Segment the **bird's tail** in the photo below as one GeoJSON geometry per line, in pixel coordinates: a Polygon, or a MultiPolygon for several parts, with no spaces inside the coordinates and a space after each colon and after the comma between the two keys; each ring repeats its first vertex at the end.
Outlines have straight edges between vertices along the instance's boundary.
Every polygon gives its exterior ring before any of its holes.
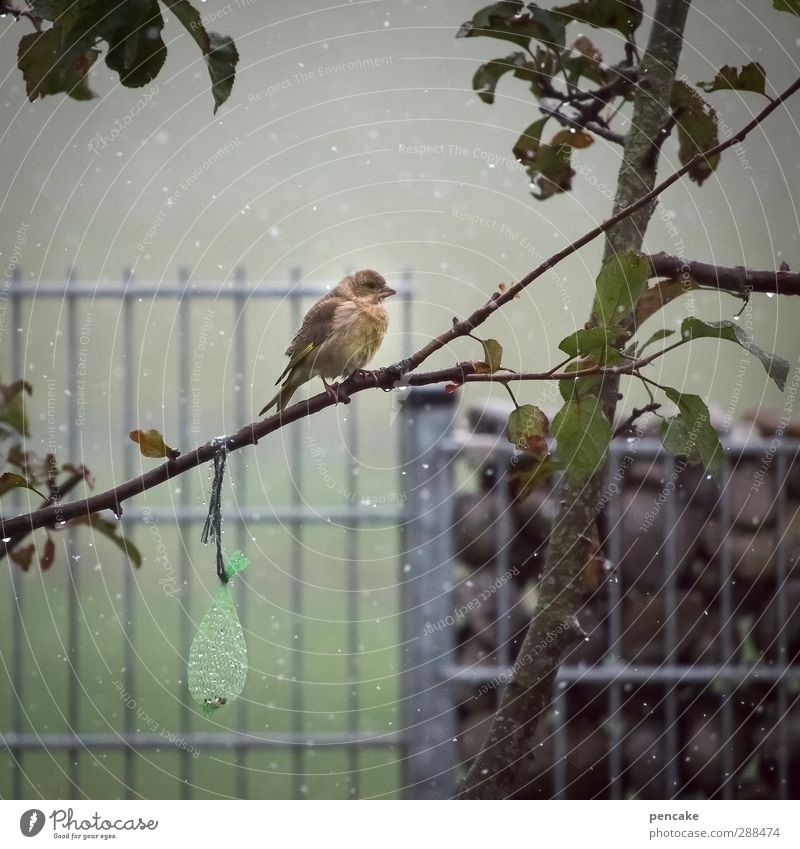
{"type": "Polygon", "coordinates": [[[287,381],[273,399],[257,414],[261,416],[277,405],[277,411],[280,412],[286,407],[299,385],[291,382],[287,381]]]}

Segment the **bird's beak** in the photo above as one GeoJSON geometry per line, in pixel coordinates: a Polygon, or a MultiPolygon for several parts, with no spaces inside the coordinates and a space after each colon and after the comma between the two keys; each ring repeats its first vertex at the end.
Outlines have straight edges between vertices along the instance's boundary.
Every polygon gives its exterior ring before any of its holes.
{"type": "Polygon", "coordinates": [[[396,290],[389,287],[385,287],[379,294],[380,299],[384,299],[392,296],[397,294],[396,290]]]}

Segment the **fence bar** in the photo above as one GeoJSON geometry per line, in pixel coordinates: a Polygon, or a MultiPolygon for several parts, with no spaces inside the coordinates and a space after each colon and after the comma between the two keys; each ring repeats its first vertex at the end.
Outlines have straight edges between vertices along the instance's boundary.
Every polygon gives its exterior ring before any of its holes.
{"type": "MultiPolygon", "coordinates": [[[[777,502],[776,531],[776,558],[775,603],[777,644],[777,668],[782,673],[787,669],[788,657],[787,632],[790,618],[787,594],[787,562],[785,540],[785,531],[787,527],[786,492],[787,465],[785,451],[778,451],[776,455],[776,468],[774,477],[775,497],[777,502]]],[[[786,675],[781,674],[777,686],[777,712],[779,757],[778,762],[778,794],[780,799],[788,798],[789,773],[788,754],[790,750],[788,714],[789,706],[786,675]]],[[[790,615],[797,615],[796,610],[790,615]]]]}
{"type": "MultiPolygon", "coordinates": [[[[665,664],[674,665],[677,659],[677,607],[676,574],[678,561],[676,547],[677,535],[675,531],[677,518],[676,499],[676,487],[672,487],[666,498],[664,509],[662,561],[664,571],[662,577],[664,584],[662,612],[664,623],[663,647],[665,664]]],[[[665,785],[664,798],[674,798],[679,786],[678,757],[679,748],[678,727],[678,708],[676,687],[667,685],[666,694],[666,721],[664,734],[666,754],[666,762],[663,774],[665,785]]],[[[675,458],[671,455],[666,455],[663,460],[664,476],[665,481],[674,481],[676,470],[675,458]]]]}
{"type": "MultiPolygon", "coordinates": [[[[79,696],[80,692],[80,660],[79,641],[80,619],[80,571],[71,557],[67,557],[67,579],[69,583],[67,589],[68,620],[67,633],[68,680],[67,689],[67,719],[71,730],[76,731],[80,726],[79,696]]],[[[75,279],[74,269],[70,268],[67,275],[66,288],[66,317],[67,329],[66,354],[68,374],[67,381],[70,388],[68,399],[68,409],[69,425],[67,429],[67,444],[71,463],[77,457],[78,445],[75,423],[77,416],[77,387],[74,368],[77,361],[77,345],[78,337],[76,315],[76,296],[71,287],[75,279]]],[[[77,795],[80,789],[80,746],[68,749],[68,777],[77,795]]],[[[55,430],[52,435],[48,433],[48,451],[55,453],[55,430]]],[[[57,348],[54,348],[53,369],[57,367],[57,348]]],[[[74,543],[74,537],[70,535],[70,548],[74,543]]]]}
{"type": "MultiPolygon", "coordinates": [[[[359,558],[357,506],[359,502],[359,479],[355,465],[359,450],[357,409],[357,405],[351,405],[348,409],[347,449],[348,453],[347,488],[350,502],[351,516],[346,533],[346,547],[347,635],[347,718],[348,731],[352,734],[358,733],[358,678],[359,664],[358,659],[359,575],[360,565],[359,558]]],[[[349,778],[348,795],[358,799],[360,782],[358,770],[359,762],[357,749],[353,748],[347,752],[349,778]]]]}
{"type": "MultiPolygon", "coordinates": [[[[191,287],[190,274],[188,268],[180,268],[178,274],[179,283],[178,310],[179,385],[178,430],[182,446],[190,445],[190,417],[192,378],[189,351],[191,336],[191,287]]],[[[183,661],[187,669],[193,630],[192,620],[193,572],[191,558],[191,550],[193,546],[191,527],[184,519],[177,521],[181,543],[181,552],[179,568],[182,609],[179,639],[183,661]]],[[[185,800],[192,797],[193,758],[188,750],[182,748],[180,759],[181,783],[181,798],[185,800]]],[[[189,729],[192,715],[187,675],[183,676],[184,681],[179,709],[179,724],[182,729],[189,729]]],[[[183,483],[180,489],[180,504],[182,509],[188,509],[191,502],[190,487],[183,483]]]]}
{"type": "MultiPolygon", "coordinates": [[[[612,446],[606,480],[607,492],[610,498],[606,510],[608,517],[608,555],[612,569],[607,585],[608,609],[608,646],[602,671],[607,675],[611,668],[620,668],[622,599],[620,566],[621,560],[621,495],[610,486],[612,473],[619,466],[621,453],[617,446],[612,446]]],[[[622,683],[610,676],[605,679],[608,683],[608,701],[609,719],[608,723],[609,755],[609,783],[612,799],[621,799],[622,749],[622,683]]],[[[559,671],[559,677],[564,677],[564,666],[559,671]]]]}
{"type": "MultiPolygon", "coordinates": [[[[252,394],[246,391],[245,376],[247,372],[247,332],[248,326],[246,310],[247,305],[246,280],[243,266],[237,265],[233,277],[235,295],[234,300],[234,329],[233,333],[234,355],[234,394],[235,426],[239,426],[248,421],[247,400],[252,394]]],[[[240,516],[241,498],[247,498],[247,464],[242,453],[236,452],[233,457],[231,481],[237,511],[236,532],[236,548],[243,552],[247,551],[249,541],[247,524],[240,516]]],[[[249,798],[249,780],[250,772],[247,768],[247,749],[239,748],[236,752],[236,794],[239,799],[249,798]]],[[[247,634],[249,592],[238,593],[237,607],[243,630],[247,634]]],[[[237,703],[238,727],[243,729],[248,727],[248,710],[249,700],[240,698],[237,703]]]]}
{"type": "MultiPolygon", "coordinates": [[[[303,605],[304,577],[303,526],[301,521],[302,487],[304,464],[304,453],[301,441],[300,427],[295,426],[289,435],[292,476],[291,504],[298,512],[298,518],[291,523],[293,575],[291,579],[292,619],[293,640],[292,659],[293,680],[291,685],[292,727],[294,733],[299,736],[303,733],[303,717],[304,697],[303,690],[304,674],[303,605]]],[[[301,298],[299,284],[302,274],[301,269],[297,267],[290,270],[290,288],[291,320],[293,328],[299,327],[301,320],[301,298]]],[[[292,749],[294,798],[302,798],[304,781],[304,761],[302,749],[292,749]]]]}
{"type": "MultiPolygon", "coordinates": [[[[730,546],[723,542],[722,547],[720,582],[721,663],[724,667],[730,665],[734,662],[733,626],[732,571],[730,546]]],[[[731,799],[733,780],[733,731],[734,727],[733,706],[733,682],[729,682],[729,687],[723,692],[721,714],[721,732],[722,748],[721,766],[722,774],[720,783],[723,798],[731,799]]],[[[732,532],[732,522],[730,502],[731,473],[730,458],[727,452],[723,452],[721,487],[721,517],[720,522],[724,541],[732,532]]]]}
{"type": "Polygon", "coordinates": [[[445,622],[452,610],[453,564],[451,530],[453,481],[452,464],[436,447],[449,428],[454,406],[454,397],[438,387],[422,387],[408,393],[404,400],[400,422],[402,451],[401,466],[407,516],[402,535],[402,555],[411,570],[403,572],[403,614],[404,634],[401,661],[404,683],[404,728],[409,737],[406,749],[404,788],[408,798],[440,799],[453,797],[456,790],[455,701],[452,683],[442,672],[452,655],[454,644],[453,628],[445,626],[427,633],[426,626],[445,622]]]}
{"type": "MultiPolygon", "coordinates": [[[[125,692],[135,697],[136,687],[136,660],[133,648],[135,637],[135,609],[134,594],[136,587],[132,567],[124,553],[121,558],[123,573],[122,633],[124,666],[123,677],[125,692]]],[[[125,383],[123,402],[124,428],[134,429],[137,421],[134,386],[138,386],[138,380],[132,379],[135,372],[134,341],[134,299],[126,298],[122,305],[123,328],[123,356],[128,377],[125,383]]],[[[124,751],[124,792],[126,800],[135,796],[135,753],[129,748],[124,751]]],[[[126,734],[133,733],[135,724],[134,713],[135,703],[129,704],[130,698],[123,700],[123,727],[126,734]]],[[[135,449],[132,443],[127,443],[124,449],[123,460],[124,479],[133,477],[135,449]]],[[[126,292],[131,291],[135,282],[132,269],[123,271],[126,292]]]]}
{"type": "Polygon", "coordinates": [[[320,732],[298,736],[291,732],[274,732],[268,737],[242,732],[224,731],[220,732],[188,732],[177,737],[171,741],[161,734],[142,732],[128,734],[98,733],[71,734],[67,733],[11,733],[3,736],[4,746],[11,750],[43,750],[70,749],[78,747],[95,750],[100,749],[117,750],[124,746],[129,747],[134,751],[141,749],[165,749],[172,745],[181,749],[190,745],[196,748],[226,748],[263,749],[268,748],[297,749],[330,747],[334,749],[344,746],[355,746],[367,748],[388,748],[402,745],[406,739],[400,734],[376,734],[365,732],[354,735],[348,733],[320,732]]]}
{"type": "Polygon", "coordinates": [[[511,645],[510,626],[511,622],[510,607],[510,550],[513,538],[511,525],[509,491],[509,481],[505,464],[501,462],[497,465],[495,485],[497,510],[497,518],[495,529],[497,555],[495,569],[496,602],[495,607],[496,627],[497,662],[503,665],[511,665],[511,645]]]}
{"type": "MultiPolygon", "coordinates": [[[[9,556],[7,561],[12,577],[13,596],[11,600],[11,616],[13,624],[12,669],[13,691],[12,726],[17,734],[21,734],[24,720],[24,662],[23,658],[24,610],[25,585],[21,569],[14,564],[9,556]]],[[[19,267],[15,266],[12,274],[11,305],[12,365],[14,377],[24,374],[22,350],[22,335],[19,331],[22,327],[22,294],[20,286],[21,274],[19,267]]],[[[19,799],[23,798],[23,781],[24,777],[22,748],[10,746],[14,763],[13,778],[14,798],[19,799]]],[[[17,490],[11,494],[12,502],[18,510],[22,506],[21,493],[17,490]]]]}

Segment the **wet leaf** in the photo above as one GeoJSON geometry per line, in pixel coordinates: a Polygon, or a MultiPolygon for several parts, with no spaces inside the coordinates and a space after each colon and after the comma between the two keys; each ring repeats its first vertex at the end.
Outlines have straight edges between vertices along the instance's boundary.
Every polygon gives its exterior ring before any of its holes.
{"type": "Polygon", "coordinates": [[[14,431],[25,436],[30,436],[24,402],[24,393],[31,394],[31,385],[25,381],[18,380],[8,386],[0,387],[2,398],[0,402],[0,421],[10,426],[14,431]]]}
{"type": "Polygon", "coordinates": [[[180,452],[166,445],[160,432],[155,429],[151,429],[146,431],[138,430],[131,431],[129,434],[130,439],[139,445],[141,454],[146,457],[151,458],[161,458],[166,457],[170,459],[175,459],[180,456],[180,452]]]}
{"type": "Polygon", "coordinates": [[[549,431],[549,421],[545,413],[534,405],[527,404],[517,407],[510,415],[507,427],[507,433],[509,441],[522,451],[528,451],[539,459],[547,455],[548,449],[546,438],[549,431]]]}
{"type": "Polygon", "coordinates": [[[584,130],[568,129],[564,129],[557,133],[550,142],[555,146],[564,144],[577,149],[583,149],[588,147],[594,143],[594,139],[592,135],[584,130]]]}
{"type": "Polygon", "coordinates": [[[647,319],[676,298],[700,287],[698,283],[689,277],[682,276],[660,281],[643,292],[637,301],[634,313],[634,320],[637,327],[641,326],[647,319]]]}
{"type": "Polygon", "coordinates": [[[569,356],[585,355],[597,348],[615,344],[617,339],[626,332],[620,325],[613,325],[609,327],[601,326],[579,330],[565,337],[559,344],[558,348],[569,356]]]}
{"type": "MultiPolygon", "coordinates": [[[[674,80],[672,95],[672,105],[676,118],[676,124],[679,147],[679,161],[685,166],[698,154],[702,154],[719,144],[717,113],[691,86],[680,80],[674,80]]],[[[700,186],[714,172],[720,160],[720,154],[716,153],[697,162],[687,173],[690,178],[700,186]]]]}
{"type": "Polygon", "coordinates": [[[612,434],[612,428],[602,409],[600,401],[591,394],[583,398],[574,397],[567,401],[553,420],[552,429],[557,441],[558,457],[569,480],[574,484],[579,485],[589,480],[600,468],[604,462],[612,434]]]}
{"type": "Polygon", "coordinates": [[[565,6],[556,7],[552,10],[575,20],[597,28],[605,28],[617,30],[627,37],[631,36],[641,24],[643,15],[643,8],[640,0],[579,0],[565,6]]]}
{"type": "Polygon", "coordinates": [[[232,38],[206,30],[199,12],[186,0],[163,0],[194,39],[202,51],[208,70],[212,85],[212,93],[214,100],[214,113],[229,98],[235,79],[235,71],[239,58],[238,51],[232,38]]]}
{"type": "Polygon", "coordinates": [[[502,362],[503,350],[501,345],[493,338],[488,340],[482,340],[482,344],[484,352],[485,361],[489,369],[492,373],[500,369],[502,362]]]}
{"type": "Polygon", "coordinates": [[[697,82],[698,86],[707,93],[720,90],[733,90],[757,92],[765,96],[766,72],[763,66],[756,62],[752,62],[739,69],[733,66],[724,66],[717,73],[713,81],[709,82],[697,82]]]}
{"type": "Polygon", "coordinates": [[[16,564],[24,571],[28,571],[31,565],[35,553],[35,546],[33,543],[23,547],[18,546],[11,551],[8,556],[16,564]]]}
{"type": "Polygon", "coordinates": [[[688,462],[695,464],[701,464],[715,477],[719,476],[723,455],[723,450],[716,432],[711,424],[709,412],[706,404],[699,396],[681,393],[671,388],[665,388],[665,394],[678,406],[678,414],[662,422],[660,436],[665,449],[675,456],[687,458],[688,462]]]}
{"type": "Polygon", "coordinates": [[[530,3],[526,6],[521,0],[507,0],[489,5],[478,11],[471,20],[464,23],[456,34],[458,38],[467,38],[485,36],[513,42],[525,48],[529,46],[531,39],[537,40],[547,45],[564,47],[566,34],[565,27],[567,20],[564,16],[552,11],[540,8],[534,3],[530,3]]]}
{"type": "Polygon", "coordinates": [[[726,321],[707,323],[695,317],[688,317],[681,324],[681,334],[683,339],[713,338],[722,339],[736,343],[760,360],[768,375],[782,391],[785,387],[790,367],[786,360],[772,353],[766,352],[758,346],[754,342],[745,332],[743,328],[731,321],[726,321]]]}
{"type": "Polygon", "coordinates": [[[773,0],[773,6],[776,10],[788,12],[797,16],[800,16],[800,0],[773,0]]]}
{"type": "Polygon", "coordinates": [[[541,95],[541,87],[538,81],[541,74],[530,60],[522,52],[516,52],[506,57],[493,60],[480,66],[475,73],[472,81],[473,89],[484,102],[490,104],[494,103],[496,88],[499,81],[504,74],[511,73],[517,78],[527,82],[531,85],[534,94],[541,95]]]}
{"type": "Polygon", "coordinates": [[[64,92],[75,100],[88,100],[95,96],[88,84],[87,74],[101,52],[87,45],[81,50],[63,48],[67,37],[63,32],[63,27],[56,26],[41,33],[25,34],[19,41],[17,65],[24,78],[28,99],[33,103],[37,98],[64,92]]]}
{"type": "Polygon", "coordinates": [[[10,491],[16,488],[25,488],[34,492],[46,501],[46,497],[33,486],[30,481],[20,475],[10,472],[6,472],[0,475],[0,497],[10,491]]]}
{"type": "Polygon", "coordinates": [[[625,252],[613,255],[603,266],[596,281],[596,294],[593,310],[594,317],[601,324],[609,327],[621,324],[630,316],[640,296],[646,287],[651,271],[649,259],[634,252],[625,252]]]}

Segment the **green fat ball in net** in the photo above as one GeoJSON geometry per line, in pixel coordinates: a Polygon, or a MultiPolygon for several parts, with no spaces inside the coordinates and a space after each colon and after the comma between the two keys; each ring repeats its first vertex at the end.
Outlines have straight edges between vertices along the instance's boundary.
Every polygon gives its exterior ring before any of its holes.
{"type": "MultiPolygon", "coordinates": [[[[243,632],[231,592],[230,583],[226,582],[218,588],[211,605],[201,621],[190,649],[188,672],[189,689],[193,699],[201,705],[204,714],[209,715],[240,694],[244,686],[248,669],[247,650],[243,632]]],[[[247,557],[240,552],[235,552],[226,563],[225,572],[228,579],[248,566],[247,557]]]]}

